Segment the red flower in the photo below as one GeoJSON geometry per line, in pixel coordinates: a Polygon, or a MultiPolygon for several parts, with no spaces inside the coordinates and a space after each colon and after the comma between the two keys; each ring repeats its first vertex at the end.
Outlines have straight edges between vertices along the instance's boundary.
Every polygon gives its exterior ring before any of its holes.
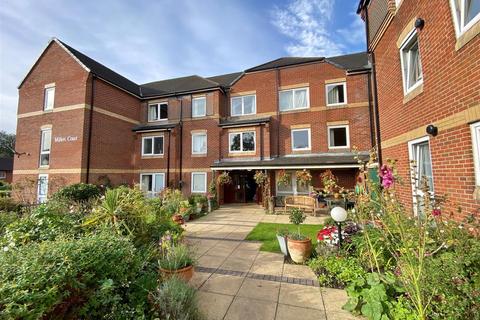
{"type": "Polygon", "coordinates": [[[433,209],[432,211],[432,215],[436,217],[441,215],[441,210],[439,209],[433,209]]]}

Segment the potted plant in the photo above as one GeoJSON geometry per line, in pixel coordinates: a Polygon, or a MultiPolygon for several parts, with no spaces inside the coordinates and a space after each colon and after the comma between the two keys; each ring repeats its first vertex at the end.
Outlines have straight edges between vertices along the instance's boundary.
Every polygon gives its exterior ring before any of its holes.
{"type": "Polygon", "coordinates": [[[333,174],[331,170],[325,170],[320,176],[323,186],[323,190],[326,195],[333,194],[338,188],[337,181],[338,181],[337,177],[333,174]]]}
{"type": "Polygon", "coordinates": [[[194,271],[193,267],[194,265],[194,258],[188,247],[184,244],[177,243],[172,239],[170,235],[165,235],[160,242],[161,251],[159,262],[159,267],[163,276],[167,278],[175,276],[187,282],[192,278],[194,271]]]}
{"type": "Polygon", "coordinates": [[[303,186],[307,185],[311,182],[312,178],[310,172],[305,169],[301,170],[303,171],[297,171],[296,173],[297,181],[299,181],[303,186]]]}
{"type": "Polygon", "coordinates": [[[290,175],[283,169],[279,171],[277,178],[277,183],[278,183],[285,186],[286,185],[290,182],[290,175]]]}
{"type": "Polygon", "coordinates": [[[289,233],[287,240],[287,245],[288,251],[292,260],[297,263],[303,263],[311,256],[312,246],[311,239],[301,234],[300,229],[300,224],[303,223],[306,217],[302,209],[297,208],[293,208],[290,212],[290,222],[297,226],[297,233],[289,233]]]}
{"type": "Polygon", "coordinates": [[[218,176],[217,181],[218,184],[221,185],[230,184],[232,183],[232,179],[228,172],[224,171],[226,172],[224,172],[218,176]]]}
{"type": "Polygon", "coordinates": [[[286,228],[284,229],[277,230],[276,236],[282,253],[284,254],[284,256],[288,257],[287,238],[289,234],[288,228],[287,230],[286,228]]]}

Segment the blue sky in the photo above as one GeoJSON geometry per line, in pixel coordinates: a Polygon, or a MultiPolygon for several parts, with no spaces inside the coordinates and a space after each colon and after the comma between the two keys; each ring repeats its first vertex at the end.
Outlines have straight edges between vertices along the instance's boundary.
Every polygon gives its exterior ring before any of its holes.
{"type": "Polygon", "coordinates": [[[18,97],[17,86],[43,50],[51,37],[56,37],[137,83],[141,83],[193,74],[208,76],[239,71],[284,56],[331,56],[364,50],[364,25],[355,12],[358,0],[288,0],[278,1],[246,0],[149,0],[124,1],[112,0],[62,0],[27,1],[23,0],[3,0],[0,9],[0,130],[15,132],[18,97]]]}

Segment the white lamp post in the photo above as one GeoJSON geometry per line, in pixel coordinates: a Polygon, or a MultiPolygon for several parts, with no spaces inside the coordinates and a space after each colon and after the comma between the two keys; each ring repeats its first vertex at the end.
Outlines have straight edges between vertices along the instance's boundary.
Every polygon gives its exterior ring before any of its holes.
{"type": "Polygon", "coordinates": [[[339,239],[339,243],[338,244],[339,248],[341,248],[342,241],[341,224],[341,223],[345,221],[347,217],[347,211],[342,207],[337,206],[337,207],[332,208],[330,213],[332,218],[337,223],[339,239]]]}

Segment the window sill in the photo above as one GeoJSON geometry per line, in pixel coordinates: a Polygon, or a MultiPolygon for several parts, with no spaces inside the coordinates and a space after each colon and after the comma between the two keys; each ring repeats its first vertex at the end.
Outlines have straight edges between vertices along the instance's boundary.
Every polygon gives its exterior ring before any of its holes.
{"type": "Polygon", "coordinates": [[[326,104],[326,107],[329,108],[341,107],[345,107],[348,106],[348,103],[340,103],[336,104],[326,104]]]}
{"type": "Polygon", "coordinates": [[[198,153],[200,154],[191,154],[192,157],[207,157],[207,153],[201,153],[203,154],[198,153]]]}
{"type": "Polygon", "coordinates": [[[455,50],[458,51],[469,42],[473,39],[479,34],[480,34],[480,21],[478,21],[470,28],[463,33],[458,37],[457,38],[455,46],[455,50]]]}
{"type": "Polygon", "coordinates": [[[306,108],[305,108],[289,110],[280,111],[280,114],[298,113],[302,112],[306,112],[310,111],[310,107],[306,108]]]}
{"type": "Polygon", "coordinates": [[[328,150],[333,151],[342,150],[342,151],[350,149],[350,147],[348,146],[344,146],[334,147],[330,146],[329,145],[328,150]]]}
{"type": "Polygon", "coordinates": [[[204,191],[193,191],[192,189],[191,193],[194,194],[204,194],[208,192],[204,191]]]}
{"type": "Polygon", "coordinates": [[[235,157],[248,156],[255,156],[256,154],[256,152],[241,152],[235,153],[229,152],[229,154],[227,154],[231,157],[235,157]]]}
{"type": "Polygon", "coordinates": [[[45,166],[39,166],[39,170],[48,170],[49,169],[49,165],[45,166]]]}
{"type": "Polygon", "coordinates": [[[168,121],[168,118],[166,119],[151,120],[147,120],[147,123],[153,123],[160,122],[164,122],[168,121]]]}
{"type": "Polygon", "coordinates": [[[292,154],[302,154],[311,153],[311,149],[300,149],[296,150],[292,150],[292,154]]]}
{"type": "Polygon", "coordinates": [[[423,93],[423,83],[422,83],[405,95],[403,99],[403,104],[405,104],[407,103],[422,93],[423,93]]]}
{"type": "Polygon", "coordinates": [[[49,113],[53,113],[53,109],[54,111],[53,107],[52,109],[44,110],[46,109],[42,110],[44,114],[49,113]]]}
{"type": "Polygon", "coordinates": [[[162,155],[143,155],[142,154],[141,159],[145,159],[160,158],[164,158],[164,157],[163,153],[162,155]]]}

